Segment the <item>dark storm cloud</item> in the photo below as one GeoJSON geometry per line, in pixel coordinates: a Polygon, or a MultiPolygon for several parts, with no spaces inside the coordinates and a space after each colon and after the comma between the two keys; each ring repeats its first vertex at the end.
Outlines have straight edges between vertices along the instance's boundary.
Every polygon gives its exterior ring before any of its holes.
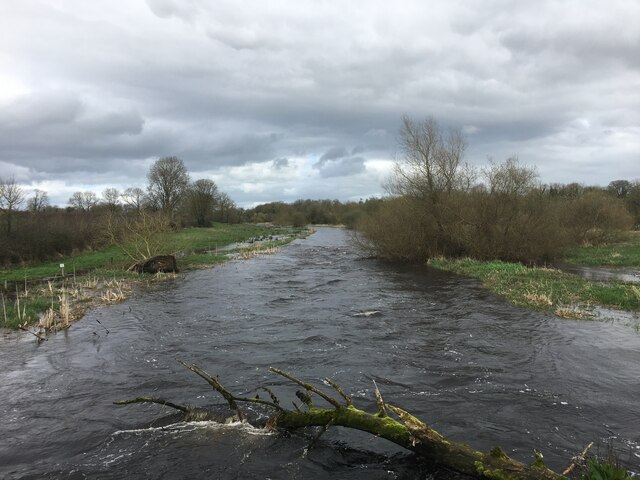
{"type": "Polygon", "coordinates": [[[469,139],[468,159],[474,163],[518,153],[523,163],[536,164],[545,180],[605,183],[615,177],[640,178],[637,161],[640,150],[639,42],[640,4],[631,0],[544,2],[526,3],[504,0],[470,3],[405,1],[400,8],[391,8],[387,2],[337,4],[306,1],[238,4],[231,1],[180,0],[112,1],[108,10],[79,0],[55,4],[33,1],[0,3],[4,39],[0,47],[0,166],[34,184],[46,177],[81,183],[95,177],[96,190],[110,183],[145,184],[145,169],[158,157],[172,154],[183,158],[190,171],[227,176],[230,190],[262,198],[268,195],[259,176],[248,180],[237,173],[247,166],[264,165],[291,194],[326,191],[325,178],[346,198],[350,187],[359,189],[352,197],[379,193],[382,164],[370,162],[394,159],[398,149],[395,140],[403,113],[419,118],[432,114],[443,126],[464,129],[469,139]],[[599,158],[601,171],[592,166],[592,158],[599,158]]]}

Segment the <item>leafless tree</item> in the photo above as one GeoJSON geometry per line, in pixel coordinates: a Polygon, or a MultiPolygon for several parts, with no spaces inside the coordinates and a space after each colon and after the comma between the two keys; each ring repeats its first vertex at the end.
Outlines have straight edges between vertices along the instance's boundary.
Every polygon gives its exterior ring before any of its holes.
{"type": "Polygon", "coordinates": [[[445,132],[433,118],[429,117],[419,123],[406,116],[402,119],[399,141],[401,149],[404,155],[403,161],[397,164],[394,178],[389,185],[393,194],[410,195],[437,203],[441,195],[471,183],[465,174],[463,160],[466,144],[463,134],[458,130],[452,130],[445,132]]]}
{"type": "Polygon", "coordinates": [[[494,195],[513,196],[522,196],[532,191],[534,188],[542,188],[537,181],[538,177],[536,170],[529,167],[520,165],[517,157],[514,156],[507,159],[504,163],[498,164],[491,160],[489,166],[483,170],[483,175],[486,180],[488,190],[490,194],[494,195]]]}
{"type": "Polygon", "coordinates": [[[116,212],[120,207],[120,193],[118,189],[114,188],[106,188],[102,193],[102,197],[104,205],[106,205],[108,210],[111,212],[116,212]]]}
{"type": "Polygon", "coordinates": [[[37,189],[36,189],[33,196],[28,200],[27,205],[28,210],[33,213],[39,213],[46,209],[50,204],[47,192],[37,189]]]}
{"type": "Polygon", "coordinates": [[[213,219],[215,208],[218,203],[220,194],[217,185],[212,180],[206,179],[199,179],[190,186],[187,197],[186,207],[188,215],[196,226],[201,227],[207,226],[213,219]]]}
{"type": "Polygon", "coordinates": [[[459,192],[468,190],[474,182],[476,175],[476,170],[462,163],[467,142],[459,130],[443,130],[434,118],[429,117],[419,122],[405,116],[402,120],[399,138],[399,143],[404,158],[396,164],[393,177],[387,186],[390,192],[418,205],[417,211],[422,218],[423,229],[430,231],[434,225],[436,234],[428,240],[436,248],[439,243],[450,243],[451,232],[452,228],[457,228],[460,219],[455,218],[458,209],[454,198],[459,192]]]}
{"type": "Polygon", "coordinates": [[[632,182],[625,180],[615,180],[610,182],[607,188],[608,191],[614,194],[617,198],[621,198],[623,199],[629,194],[633,187],[632,182]]]}
{"type": "Polygon", "coordinates": [[[183,161],[176,157],[164,157],[156,161],[152,166],[148,174],[148,181],[149,183],[147,188],[150,201],[157,208],[168,214],[174,214],[176,211],[189,185],[189,176],[183,161]]]}
{"type": "Polygon", "coordinates": [[[90,191],[83,192],[79,191],[75,193],[70,197],[68,202],[70,206],[79,210],[85,211],[89,211],[98,204],[98,198],[96,194],[90,191]]]}
{"type": "Polygon", "coordinates": [[[130,187],[125,190],[121,196],[124,203],[134,211],[139,214],[144,204],[146,199],[146,195],[143,189],[136,187],[130,187]]]}
{"type": "Polygon", "coordinates": [[[6,220],[6,229],[7,235],[11,235],[12,229],[13,217],[14,213],[24,201],[24,194],[22,188],[18,185],[13,177],[6,179],[0,178],[0,210],[4,213],[6,220]]]}
{"type": "Polygon", "coordinates": [[[162,234],[171,230],[171,220],[170,216],[160,211],[152,212],[141,210],[139,215],[134,216],[110,213],[106,216],[105,233],[109,241],[120,248],[123,252],[135,262],[139,262],[160,254],[170,253],[172,247],[166,241],[162,234]]]}
{"type": "Polygon", "coordinates": [[[235,202],[230,198],[228,194],[221,192],[218,197],[218,210],[219,214],[218,217],[221,222],[228,223],[230,220],[231,213],[236,207],[235,202]]]}

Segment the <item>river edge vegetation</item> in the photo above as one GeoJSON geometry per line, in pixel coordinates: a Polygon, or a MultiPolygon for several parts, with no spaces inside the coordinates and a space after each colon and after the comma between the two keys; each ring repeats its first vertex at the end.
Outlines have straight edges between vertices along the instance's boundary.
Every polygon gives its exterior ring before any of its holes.
{"type": "MultiPolygon", "coordinates": [[[[640,283],[613,280],[603,281],[591,281],[572,273],[565,272],[558,268],[542,266],[526,266],[520,263],[497,261],[481,261],[468,258],[462,259],[435,258],[428,261],[429,266],[480,280],[485,287],[517,305],[535,309],[549,311],[562,318],[581,319],[592,319],[595,306],[626,311],[640,311],[640,283]]],[[[634,231],[621,234],[617,241],[611,241],[606,245],[574,247],[566,250],[559,260],[565,265],[602,268],[614,272],[622,270],[640,273],[640,232],[634,231]]],[[[632,327],[640,331],[640,324],[636,323],[632,327]]]]}
{"type": "Polygon", "coordinates": [[[634,284],[620,281],[596,282],[586,280],[577,275],[546,267],[527,267],[518,263],[495,261],[481,261],[470,259],[431,259],[427,265],[443,270],[478,279],[490,290],[517,305],[551,312],[560,317],[574,319],[587,319],[593,317],[593,309],[598,306],[627,311],[640,311],[640,287],[634,284]]]}
{"type": "MultiPolygon", "coordinates": [[[[35,327],[31,332],[41,340],[47,332],[67,328],[71,322],[80,318],[92,307],[122,302],[136,289],[160,281],[177,278],[179,274],[168,273],[150,274],[140,274],[129,270],[132,260],[120,246],[113,245],[102,249],[61,258],[57,261],[10,268],[0,270],[2,306],[0,327],[12,329],[35,327]]],[[[178,265],[181,271],[208,268],[232,259],[245,259],[258,255],[276,253],[279,247],[311,233],[310,229],[248,224],[217,224],[209,228],[188,228],[173,232],[163,232],[156,240],[162,248],[151,253],[170,253],[178,257],[178,265]]]]}
{"type": "Polygon", "coordinates": [[[337,396],[296,377],[278,368],[270,367],[270,371],[285,378],[297,387],[296,396],[301,403],[292,402],[294,409],[287,409],[273,390],[265,386],[244,386],[244,392],[250,387],[249,393],[242,396],[235,394],[221,383],[219,376],[211,375],[198,366],[176,359],[176,361],[203,379],[227,401],[230,416],[210,411],[206,408],[178,404],[163,398],[144,396],[114,401],[114,405],[156,404],[177,410],[181,420],[190,422],[209,421],[229,423],[236,422],[245,422],[269,432],[278,431],[291,431],[311,427],[320,427],[319,432],[315,433],[309,448],[331,427],[339,426],[362,431],[387,440],[412,452],[433,466],[461,473],[471,478],[491,480],[563,480],[570,479],[591,480],[631,480],[632,475],[621,465],[609,443],[606,455],[587,456],[594,443],[590,443],[577,455],[572,458],[569,465],[559,473],[547,467],[540,452],[534,450],[533,461],[528,463],[509,457],[501,447],[496,446],[485,452],[479,451],[467,444],[447,438],[408,412],[385,401],[374,380],[374,390],[377,412],[370,413],[355,406],[354,400],[343,388],[330,378],[324,378],[322,383],[336,392],[337,396]],[[272,410],[273,414],[251,418],[242,407],[242,403],[272,410]],[[262,399],[257,393],[252,397],[247,395],[259,391],[267,392],[262,399]]]}
{"type": "Polygon", "coordinates": [[[484,169],[463,163],[466,141],[460,130],[443,130],[432,117],[418,122],[405,116],[400,133],[399,142],[403,155],[387,185],[389,196],[375,210],[358,221],[356,239],[362,248],[375,257],[392,261],[426,263],[433,267],[480,279],[490,289],[519,305],[547,310],[565,318],[588,318],[594,306],[634,311],[640,310],[640,291],[637,284],[622,282],[595,282],[549,267],[563,260],[576,265],[608,265],[636,267],[640,256],[640,239],[629,230],[640,225],[640,182],[614,181],[606,189],[575,184],[561,185],[540,183],[535,169],[521,165],[515,156],[497,164],[491,160],[484,169]]]}

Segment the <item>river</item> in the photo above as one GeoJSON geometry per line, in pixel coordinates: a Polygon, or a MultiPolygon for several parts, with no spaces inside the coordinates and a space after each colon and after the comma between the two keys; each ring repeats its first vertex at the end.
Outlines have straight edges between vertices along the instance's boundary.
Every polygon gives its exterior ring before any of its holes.
{"type": "Polygon", "coordinates": [[[374,379],[386,400],[409,411],[445,435],[484,450],[498,444],[518,460],[533,461],[532,449],[541,451],[548,466],[561,470],[589,441],[595,441],[602,454],[611,442],[625,465],[640,471],[640,333],[619,322],[564,320],[514,307],[481,288],[477,281],[425,268],[391,265],[362,257],[350,244],[344,229],[321,228],[309,238],[293,242],[277,253],[187,274],[185,279],[163,282],[118,305],[97,309],[71,327],[39,345],[27,337],[13,334],[0,338],[0,440],[0,478],[120,478],[325,479],[455,478],[451,473],[433,470],[384,440],[334,426],[308,450],[312,435],[302,432],[287,436],[270,434],[245,426],[173,422],[172,410],[158,405],[113,406],[112,401],[146,394],[222,411],[224,402],[205,382],[176,363],[175,357],[198,364],[239,394],[258,386],[272,386],[287,405],[295,389],[267,370],[274,365],[310,382],[329,376],[353,396],[356,406],[376,411],[372,391],[374,379]]]}

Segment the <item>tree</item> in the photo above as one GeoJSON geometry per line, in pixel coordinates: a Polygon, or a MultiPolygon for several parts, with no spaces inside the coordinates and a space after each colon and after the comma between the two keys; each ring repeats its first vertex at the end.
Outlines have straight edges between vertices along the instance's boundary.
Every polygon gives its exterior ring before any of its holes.
{"type": "Polygon", "coordinates": [[[443,130],[433,118],[429,117],[419,123],[405,116],[402,121],[399,138],[399,143],[403,153],[403,161],[396,164],[393,177],[387,186],[390,192],[403,198],[408,208],[415,213],[412,227],[416,234],[416,240],[421,247],[417,255],[428,258],[434,255],[444,255],[456,253],[460,250],[459,242],[454,238],[453,230],[460,224],[458,198],[460,193],[470,189],[475,178],[475,171],[462,163],[467,142],[459,130],[443,130]]]}
{"type": "Polygon", "coordinates": [[[120,198],[121,196],[119,190],[115,188],[107,188],[102,192],[102,196],[103,202],[107,207],[110,212],[116,212],[120,207],[120,198]]]}
{"type": "Polygon", "coordinates": [[[189,185],[189,176],[183,161],[176,157],[163,157],[156,161],[151,167],[147,175],[149,184],[147,188],[150,202],[158,209],[168,214],[174,215],[189,185]]]}
{"type": "Polygon", "coordinates": [[[432,205],[437,205],[442,195],[451,193],[454,189],[462,187],[469,183],[468,178],[461,169],[466,145],[466,141],[462,133],[458,130],[443,131],[436,121],[430,117],[421,122],[417,122],[406,116],[402,120],[399,142],[404,155],[404,162],[396,166],[395,176],[390,185],[392,193],[413,196],[429,200],[432,205]]]}
{"type": "MultiPolygon", "coordinates": [[[[236,395],[225,387],[217,376],[212,376],[196,365],[177,360],[184,366],[203,379],[226,400],[230,409],[235,412],[234,421],[247,421],[247,415],[238,404],[247,403],[273,409],[274,413],[267,421],[264,429],[272,431],[276,429],[291,430],[314,426],[322,428],[316,439],[330,427],[338,426],[360,430],[385,439],[413,452],[432,463],[476,478],[488,480],[561,480],[567,478],[545,467],[540,453],[535,452],[535,461],[530,464],[525,464],[509,457],[499,446],[482,453],[463,443],[447,439],[438,432],[408,412],[385,401],[374,381],[374,390],[378,412],[369,413],[354,406],[354,401],[342,388],[329,378],[324,379],[324,384],[334,389],[337,394],[330,395],[323,390],[272,366],[271,371],[283,377],[299,387],[296,396],[302,403],[301,407],[293,401],[294,410],[288,410],[269,387],[259,387],[250,391],[265,390],[267,399],[256,395],[252,397],[236,395]],[[322,402],[329,407],[318,407],[316,402],[322,402]]],[[[118,406],[140,403],[154,403],[180,410],[187,421],[211,421],[212,417],[207,410],[198,409],[156,397],[142,396],[131,399],[115,401],[118,406]]],[[[562,474],[567,474],[576,466],[573,462],[562,474]]]]}
{"type": "Polygon", "coordinates": [[[36,189],[33,196],[28,200],[27,204],[27,208],[30,212],[35,213],[39,213],[45,210],[50,204],[47,192],[37,189],[36,189]]]}
{"type": "Polygon", "coordinates": [[[618,198],[623,199],[628,195],[632,188],[631,182],[624,180],[616,180],[609,183],[607,190],[618,198]]]}
{"type": "Polygon", "coordinates": [[[624,200],[627,208],[631,215],[633,216],[634,226],[636,229],[640,229],[640,180],[636,180],[632,182],[631,187],[629,192],[626,196],[624,200]]]}
{"type": "Polygon", "coordinates": [[[218,218],[220,222],[227,223],[232,223],[232,219],[231,215],[236,209],[236,205],[234,201],[230,198],[228,194],[221,192],[218,196],[218,218]]]}
{"type": "Polygon", "coordinates": [[[140,212],[146,200],[146,196],[144,190],[138,187],[128,187],[121,196],[125,204],[137,213],[140,212]]]}
{"type": "Polygon", "coordinates": [[[79,191],[73,194],[69,199],[68,203],[74,208],[83,211],[88,211],[95,207],[98,203],[98,198],[96,194],[90,191],[83,192],[79,191]]]}
{"type": "Polygon", "coordinates": [[[187,194],[186,209],[187,215],[196,227],[203,227],[208,225],[212,222],[216,205],[218,204],[219,194],[217,185],[212,180],[204,179],[198,179],[190,187],[187,194]]]}
{"type": "Polygon", "coordinates": [[[24,201],[24,194],[22,188],[18,185],[13,177],[6,179],[0,178],[0,210],[5,214],[6,220],[6,232],[8,236],[12,234],[12,226],[14,213],[24,201]]]}
{"type": "Polygon", "coordinates": [[[163,234],[171,230],[171,218],[162,211],[152,212],[141,210],[139,215],[134,216],[110,213],[106,215],[105,234],[110,243],[118,247],[135,262],[139,263],[161,254],[171,253],[172,245],[168,244],[163,234]]]}

